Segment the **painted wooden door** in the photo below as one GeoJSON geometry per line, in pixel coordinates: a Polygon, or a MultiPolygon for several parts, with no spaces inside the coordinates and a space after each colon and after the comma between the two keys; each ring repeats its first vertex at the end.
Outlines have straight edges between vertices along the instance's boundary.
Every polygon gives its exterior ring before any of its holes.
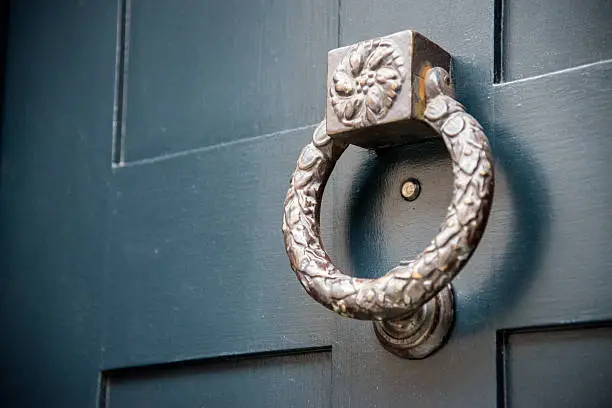
{"type": "MultiPolygon", "coordinates": [[[[612,84],[612,2],[605,0],[430,0],[256,0],[252,1],[22,0],[11,3],[4,101],[0,205],[0,325],[0,406],[5,407],[506,407],[609,407],[612,394],[612,279],[611,230],[612,84]],[[402,360],[381,349],[369,323],[337,317],[308,298],[288,266],[280,230],[283,200],[297,156],[324,112],[326,57],[328,49],[405,29],[418,30],[451,52],[458,99],[485,125],[497,162],[496,200],[483,242],[456,282],[457,320],[449,343],[432,357],[419,361],[402,360]]],[[[449,200],[452,182],[449,157],[439,140],[374,153],[352,147],[342,158],[326,191],[322,223],[324,241],[335,262],[358,276],[374,277],[422,249],[437,229],[449,200]],[[400,187],[407,177],[416,177],[423,187],[420,197],[410,204],[401,198],[400,187]]]]}

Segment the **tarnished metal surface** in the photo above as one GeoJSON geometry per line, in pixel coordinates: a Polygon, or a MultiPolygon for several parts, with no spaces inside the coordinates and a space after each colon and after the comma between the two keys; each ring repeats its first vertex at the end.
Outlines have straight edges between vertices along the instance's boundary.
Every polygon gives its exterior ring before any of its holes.
{"type": "MultiPolygon", "coordinates": [[[[301,151],[284,204],[283,231],[286,249],[293,270],[308,293],[321,304],[343,316],[365,320],[386,321],[375,325],[379,339],[394,352],[405,357],[422,358],[440,346],[447,335],[453,320],[452,299],[449,284],[467,262],[479,242],[485,228],[492,203],[494,184],[492,159],[488,141],[480,125],[453,96],[452,87],[448,71],[435,66],[424,73],[424,89],[426,104],[422,120],[443,138],[453,162],[454,183],[451,203],[438,233],[427,247],[412,261],[404,262],[379,279],[362,279],[346,275],[334,265],[322,245],[320,234],[320,210],[324,187],[337,161],[347,146],[343,139],[333,139],[327,134],[325,120],[315,129],[312,142],[301,151]],[[415,355],[405,351],[393,351],[397,344],[405,345],[409,332],[399,335],[396,329],[403,328],[409,331],[417,327],[417,332],[435,336],[434,343],[415,355]],[[429,303],[422,311],[423,306],[444,288],[447,293],[429,303]],[[427,308],[438,317],[423,320],[427,308]],[[422,328],[426,321],[430,321],[429,328],[422,328]]],[[[360,117],[357,111],[347,115],[347,107],[337,111],[339,118],[360,117]]],[[[350,69],[353,49],[344,60],[350,69]]]]}
{"type": "Polygon", "coordinates": [[[325,306],[347,317],[372,320],[396,319],[414,312],[449,282],[461,269],[477,245],[485,227],[492,201],[493,189],[493,166],[488,142],[478,122],[465,111],[464,107],[451,97],[440,92],[440,84],[436,83],[431,86],[431,97],[425,113],[425,119],[443,138],[451,155],[455,180],[453,197],[440,231],[425,250],[411,262],[393,269],[386,276],[376,279],[361,279],[348,276],[335,267],[322,246],[319,230],[319,214],[323,190],[336,162],[347,146],[331,139],[325,132],[324,121],[314,132],[313,141],[303,149],[292,177],[284,208],[283,231],[287,252],[292,266],[300,281],[311,296],[325,306]]]}
{"type": "Polygon", "coordinates": [[[406,76],[405,60],[401,52],[392,39],[377,39],[362,42],[351,46],[336,68],[332,78],[333,84],[329,89],[331,104],[338,120],[345,126],[357,128],[375,124],[387,115],[400,91],[406,76]]]}
{"type": "Polygon", "coordinates": [[[326,129],[331,138],[362,147],[375,148],[404,144],[408,140],[418,140],[437,136],[422,120],[426,104],[424,84],[426,71],[435,66],[450,71],[451,55],[419,33],[411,30],[406,30],[383,37],[364,41],[344,47],[332,50],[328,54],[327,98],[326,109],[326,129]]]}
{"type": "Polygon", "coordinates": [[[416,359],[422,359],[430,355],[442,346],[447,339],[454,323],[454,297],[452,286],[449,284],[416,312],[405,318],[393,320],[374,321],[374,328],[377,337],[385,349],[403,358],[416,359]]]}

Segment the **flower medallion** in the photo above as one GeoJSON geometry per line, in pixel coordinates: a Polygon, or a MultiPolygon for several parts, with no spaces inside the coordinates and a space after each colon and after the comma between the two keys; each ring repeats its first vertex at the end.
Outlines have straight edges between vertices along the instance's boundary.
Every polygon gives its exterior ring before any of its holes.
{"type": "Polygon", "coordinates": [[[336,68],[329,90],[332,107],[340,122],[349,127],[359,128],[374,124],[387,115],[399,93],[406,76],[405,61],[399,49],[391,39],[381,39],[364,41],[350,47],[336,68]]]}

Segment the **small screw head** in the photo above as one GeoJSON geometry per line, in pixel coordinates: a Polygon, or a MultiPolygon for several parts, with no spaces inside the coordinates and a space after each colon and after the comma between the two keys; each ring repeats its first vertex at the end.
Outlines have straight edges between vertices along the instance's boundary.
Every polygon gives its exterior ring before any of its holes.
{"type": "Polygon", "coordinates": [[[402,197],[408,201],[413,201],[419,196],[421,189],[420,183],[417,179],[411,178],[404,182],[401,188],[401,193],[402,197]]]}

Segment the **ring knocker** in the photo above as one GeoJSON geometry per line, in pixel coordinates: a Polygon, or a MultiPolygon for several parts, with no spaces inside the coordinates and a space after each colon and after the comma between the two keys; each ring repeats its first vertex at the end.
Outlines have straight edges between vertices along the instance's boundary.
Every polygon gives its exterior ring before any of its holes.
{"type": "Polygon", "coordinates": [[[416,359],[425,358],[442,346],[449,335],[454,321],[454,302],[451,281],[467,262],[478,244],[486,226],[493,198],[494,178],[490,146],[481,126],[454,97],[450,73],[451,56],[435,44],[416,32],[404,31],[386,37],[365,41],[329,52],[326,119],[314,131],[312,141],[301,151],[284,204],[283,232],[286,249],[292,268],[309,295],[324,306],[346,317],[373,321],[376,335],[387,350],[402,357],[416,359]],[[452,159],[454,179],[452,199],[439,231],[428,246],[414,260],[402,263],[378,279],[362,279],[346,275],[332,263],[322,244],[320,234],[320,210],[324,188],[336,162],[349,143],[372,149],[386,147],[433,135],[442,136],[452,159]]]}

